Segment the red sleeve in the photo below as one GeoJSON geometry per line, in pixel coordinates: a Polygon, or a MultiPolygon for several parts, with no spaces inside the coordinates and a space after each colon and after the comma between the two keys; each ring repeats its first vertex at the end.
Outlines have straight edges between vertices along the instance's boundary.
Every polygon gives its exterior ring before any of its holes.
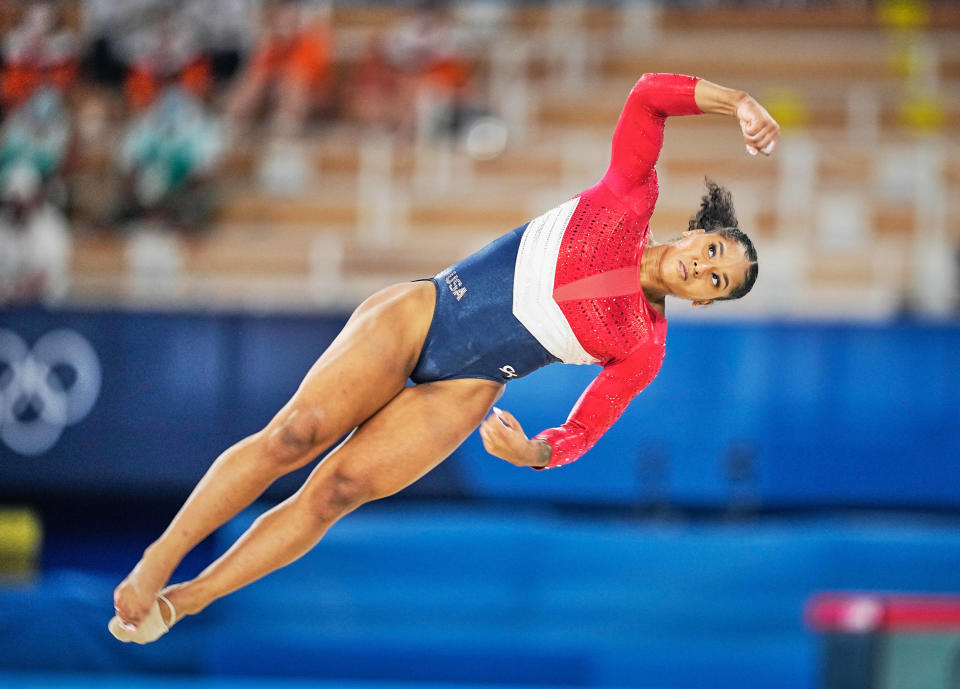
{"type": "Polygon", "coordinates": [[[663,144],[663,130],[666,116],[700,114],[701,110],[696,105],[694,91],[699,78],[674,74],[648,74],[643,75],[633,87],[619,118],[614,134],[611,162],[603,181],[616,193],[634,188],[645,180],[655,165],[663,144]]]}
{"type": "Polygon", "coordinates": [[[643,390],[656,376],[662,363],[664,350],[662,345],[653,344],[637,349],[624,359],[607,365],[586,389],[573,408],[567,420],[561,427],[548,429],[536,435],[533,439],[546,441],[552,448],[551,460],[544,468],[553,468],[573,462],[589,450],[620,416],[633,398],[643,390]]]}

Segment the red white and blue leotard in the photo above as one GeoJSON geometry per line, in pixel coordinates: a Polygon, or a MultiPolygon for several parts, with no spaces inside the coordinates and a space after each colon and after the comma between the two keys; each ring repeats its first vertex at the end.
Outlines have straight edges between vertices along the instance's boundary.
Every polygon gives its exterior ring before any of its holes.
{"type": "Polygon", "coordinates": [[[411,379],[418,383],[469,377],[505,382],[557,361],[576,364],[599,363],[604,369],[586,389],[563,425],[534,436],[552,445],[550,468],[566,464],[580,457],[612,425],[630,402],[658,374],[664,355],[666,320],[650,307],[642,293],[637,270],[649,232],[649,221],[659,193],[655,165],[661,149],[666,116],[700,113],[693,96],[697,78],[671,74],[645,74],[632,89],[615,130],[610,168],[597,185],[497,240],[480,251],[432,278],[438,294],[433,321],[411,379]]]}
{"type": "Polygon", "coordinates": [[[664,354],[666,320],[648,305],[638,284],[636,293],[610,297],[554,298],[576,292],[575,283],[605,272],[637,267],[649,234],[649,221],[659,194],[655,165],[661,149],[666,116],[700,114],[693,96],[697,78],[671,74],[645,74],[633,87],[614,132],[611,164],[600,183],[527,225],[518,253],[514,286],[514,314],[545,348],[565,363],[600,363],[604,369],[586,389],[562,426],[543,431],[535,437],[549,443],[553,450],[549,468],[573,462],[589,449],[622,413],[632,399],[652,381],[660,369],[664,354]]]}

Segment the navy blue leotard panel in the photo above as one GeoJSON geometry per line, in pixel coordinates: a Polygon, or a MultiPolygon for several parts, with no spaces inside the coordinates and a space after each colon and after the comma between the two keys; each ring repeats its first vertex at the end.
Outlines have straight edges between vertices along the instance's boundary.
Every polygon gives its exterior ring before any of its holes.
{"type": "Polygon", "coordinates": [[[442,271],[432,278],[437,294],[434,316],[419,359],[410,377],[416,383],[463,378],[477,378],[503,382],[526,375],[543,366],[559,360],[545,349],[513,315],[513,285],[517,253],[525,225],[499,238],[466,259],[442,271]]]}

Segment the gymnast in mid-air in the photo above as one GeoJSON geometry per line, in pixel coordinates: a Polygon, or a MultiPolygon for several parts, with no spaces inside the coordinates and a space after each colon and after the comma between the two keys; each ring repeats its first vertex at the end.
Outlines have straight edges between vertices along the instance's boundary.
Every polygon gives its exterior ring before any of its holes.
{"type": "Polygon", "coordinates": [[[671,295],[699,305],[745,296],[757,279],[757,255],[751,240],[738,228],[729,192],[711,182],[683,237],[660,245],[649,241],[649,221],[659,192],[655,168],[667,116],[711,113],[737,117],[749,155],[771,154],[779,136],[779,125],[751,95],[690,76],[646,73],[631,90],[614,132],[610,168],[594,186],[501,237],[431,279],[388,286],[364,301],[308,372],[294,395],[262,430],[234,444],[215,460],[170,524],[114,592],[115,614],[108,627],[119,640],[147,643],[159,638],[179,619],[293,561],[312,549],[336,521],[364,503],[391,495],[419,479],[451,454],[478,425],[486,451],[515,465],[543,469],[569,464],[585,453],[658,373],[665,352],[665,297],[671,295]],[[492,406],[503,393],[505,383],[552,362],[603,366],[562,425],[528,438],[516,417],[492,406]],[[293,495],[260,516],[231,548],[190,581],[169,585],[169,579],[182,558],[208,535],[253,502],[278,477],[306,465],[352,429],[353,433],[322,461],[293,495]]]}

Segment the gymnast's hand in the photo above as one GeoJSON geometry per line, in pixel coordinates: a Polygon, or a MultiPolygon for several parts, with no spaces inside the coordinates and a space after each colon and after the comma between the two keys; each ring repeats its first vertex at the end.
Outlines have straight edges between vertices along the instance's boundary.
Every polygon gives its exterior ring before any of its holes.
{"type": "Polygon", "coordinates": [[[743,134],[747,150],[750,155],[755,155],[759,152],[767,156],[773,152],[780,134],[780,127],[763,106],[758,103],[752,96],[744,95],[737,105],[736,112],[743,134]]]}
{"type": "Polygon", "coordinates": [[[551,447],[543,441],[528,439],[518,421],[509,412],[493,407],[493,413],[488,416],[480,426],[480,434],[486,451],[517,466],[543,467],[550,461],[551,447]]]}

